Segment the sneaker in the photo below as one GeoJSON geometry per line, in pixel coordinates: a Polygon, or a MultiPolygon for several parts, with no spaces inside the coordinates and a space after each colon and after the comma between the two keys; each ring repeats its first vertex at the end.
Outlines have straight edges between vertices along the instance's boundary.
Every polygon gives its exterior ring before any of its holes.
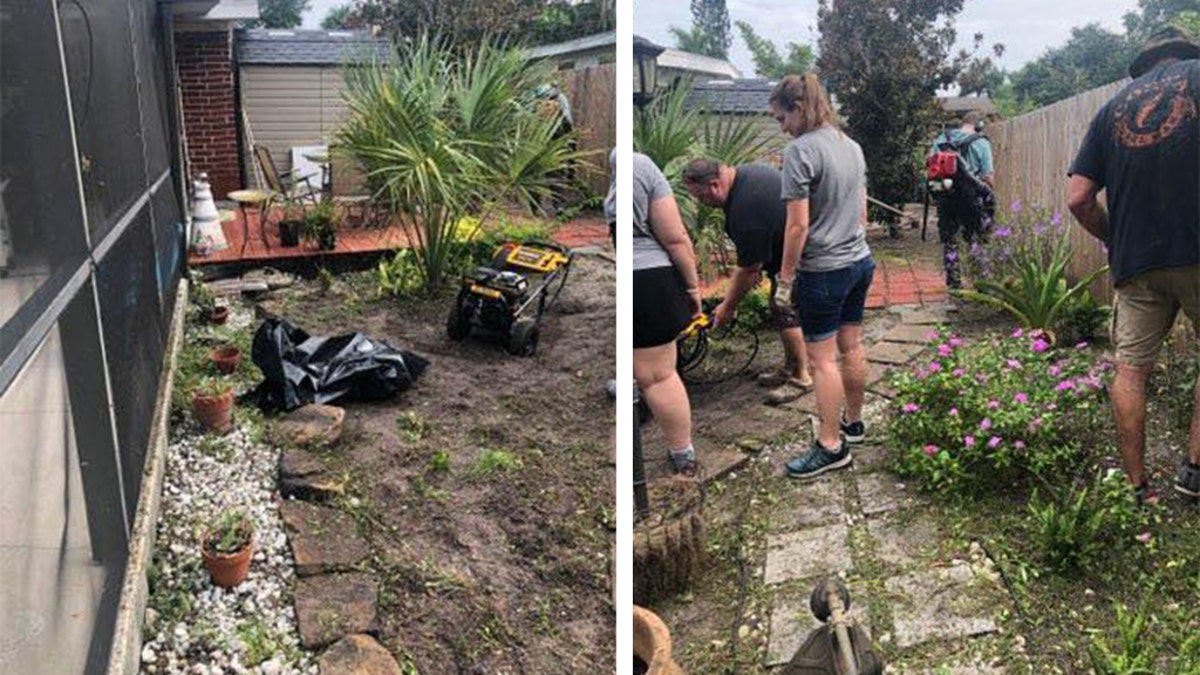
{"type": "Polygon", "coordinates": [[[835,452],[824,448],[819,442],[814,440],[810,449],[804,454],[788,462],[786,466],[787,474],[792,479],[807,480],[827,472],[844,467],[850,464],[852,459],[848,446],[844,441],[835,452]]]}
{"type": "Polygon", "coordinates": [[[864,442],[865,438],[865,423],[861,420],[852,423],[846,422],[844,414],[840,421],[840,430],[847,444],[860,444],[864,442]]]}
{"type": "Polygon", "coordinates": [[[1175,486],[1176,491],[1193,499],[1200,498],[1200,465],[1191,463],[1185,460],[1180,467],[1175,486]]]}
{"type": "Polygon", "coordinates": [[[757,385],[762,387],[771,388],[779,387],[785,384],[788,379],[788,372],[781,370],[773,370],[759,373],[755,379],[757,385]]]}

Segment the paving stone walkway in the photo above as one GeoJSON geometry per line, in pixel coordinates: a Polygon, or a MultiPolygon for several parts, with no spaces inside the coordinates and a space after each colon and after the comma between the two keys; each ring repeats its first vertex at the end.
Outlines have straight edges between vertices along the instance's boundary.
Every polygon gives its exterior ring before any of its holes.
{"type": "MultiPolygon", "coordinates": [[[[889,673],[1005,673],[1004,665],[978,655],[989,650],[973,649],[973,643],[999,640],[1001,619],[1013,606],[991,561],[977,544],[961,559],[948,557],[930,504],[887,470],[886,449],[876,443],[855,447],[853,467],[803,484],[779,475],[781,500],[772,507],[772,521],[762,573],[772,604],[766,666],[784,665],[817,623],[808,610],[808,596],[817,579],[830,575],[847,579],[853,603],[851,615],[873,631],[873,639],[893,653],[920,654],[919,662],[938,665],[940,670],[889,663],[889,673]]],[[[890,368],[906,365],[930,339],[931,327],[948,320],[944,307],[935,306],[901,312],[899,323],[868,347],[876,382],[890,368]]],[[[877,412],[887,403],[880,386],[868,393],[868,408],[877,412]]],[[[772,452],[778,464],[803,451],[805,447],[783,447],[772,452]]],[[[799,399],[788,407],[813,415],[815,403],[799,399]]]]}

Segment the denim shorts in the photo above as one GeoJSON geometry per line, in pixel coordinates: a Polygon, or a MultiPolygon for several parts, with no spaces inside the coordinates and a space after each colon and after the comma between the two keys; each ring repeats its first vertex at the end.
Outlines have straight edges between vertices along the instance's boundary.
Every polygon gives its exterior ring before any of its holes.
{"type": "Polygon", "coordinates": [[[875,264],[869,256],[844,268],[821,272],[798,272],[794,280],[793,291],[793,302],[797,311],[806,342],[818,342],[834,336],[842,325],[862,323],[867,293],[872,282],[875,264]]]}

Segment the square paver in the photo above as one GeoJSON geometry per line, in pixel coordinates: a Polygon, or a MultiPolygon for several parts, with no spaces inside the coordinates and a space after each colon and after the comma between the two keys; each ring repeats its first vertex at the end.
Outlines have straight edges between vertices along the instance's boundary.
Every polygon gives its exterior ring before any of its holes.
{"type": "Polygon", "coordinates": [[[864,515],[872,516],[893,511],[908,506],[912,499],[902,483],[897,482],[895,476],[885,473],[871,473],[856,476],[860,501],[864,515]]]}
{"type": "Polygon", "coordinates": [[[969,564],[963,563],[949,567],[923,569],[886,580],[885,587],[894,623],[894,636],[897,646],[903,648],[935,640],[953,640],[997,631],[996,614],[1005,603],[1001,599],[1004,593],[984,575],[976,575],[969,564]]]}
{"type": "MultiPolygon", "coordinates": [[[[793,592],[778,593],[774,602],[770,622],[770,630],[765,665],[770,667],[788,663],[812,631],[822,625],[812,614],[809,605],[809,595],[811,587],[793,592]]],[[[852,601],[849,618],[860,623],[865,628],[869,626],[864,590],[856,587],[851,587],[850,592],[852,601]]]]}
{"type": "MultiPolygon", "coordinates": [[[[772,530],[776,532],[787,532],[839,522],[843,517],[846,507],[844,488],[841,480],[834,475],[815,480],[803,482],[790,481],[789,489],[785,489],[779,502],[772,507],[772,530]]],[[[789,457],[799,453],[788,453],[789,457]]]]}
{"type": "Polygon", "coordinates": [[[881,342],[867,347],[868,360],[872,362],[893,365],[903,365],[908,363],[925,348],[921,345],[892,342],[881,342]]]}
{"type": "Polygon", "coordinates": [[[910,518],[876,518],[867,520],[868,532],[875,541],[878,558],[886,564],[897,567],[907,568],[929,558],[931,553],[936,551],[938,540],[938,527],[932,519],[924,514],[910,518]]]}
{"type": "Polygon", "coordinates": [[[885,333],[882,339],[888,342],[906,343],[922,345],[927,345],[936,342],[937,338],[932,337],[936,332],[933,327],[926,325],[918,325],[901,323],[885,333]]]}
{"type": "Polygon", "coordinates": [[[848,540],[848,529],[843,523],[824,526],[771,536],[768,541],[768,549],[764,573],[764,584],[775,584],[787,581],[833,575],[850,570],[853,565],[848,540]]]}
{"type": "Polygon", "coordinates": [[[872,473],[887,468],[891,459],[887,448],[880,446],[863,445],[852,447],[853,463],[854,472],[861,474],[872,473]]]}
{"type": "Polygon", "coordinates": [[[947,312],[931,309],[924,309],[920,310],[908,311],[901,313],[901,320],[903,324],[932,326],[948,322],[949,318],[947,312]]]}

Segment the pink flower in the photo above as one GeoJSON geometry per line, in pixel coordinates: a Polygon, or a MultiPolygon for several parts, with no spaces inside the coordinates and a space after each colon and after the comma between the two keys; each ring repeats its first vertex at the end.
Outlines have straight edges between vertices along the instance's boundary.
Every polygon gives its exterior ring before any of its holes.
{"type": "Polygon", "coordinates": [[[999,436],[992,436],[989,440],[987,444],[989,448],[995,449],[1001,444],[1002,440],[999,436]]]}
{"type": "Polygon", "coordinates": [[[926,455],[931,457],[937,454],[939,450],[938,446],[931,444],[925,445],[923,450],[926,455]]]}
{"type": "Polygon", "coordinates": [[[998,409],[1000,405],[998,401],[993,399],[988,401],[987,406],[988,410],[993,410],[998,409]]]}
{"type": "Polygon", "coordinates": [[[964,445],[967,447],[974,447],[976,444],[976,440],[974,436],[968,435],[964,437],[964,445]]]}
{"type": "Polygon", "coordinates": [[[918,412],[920,409],[920,405],[913,403],[905,403],[903,407],[903,412],[907,414],[918,412]]]}
{"type": "Polygon", "coordinates": [[[962,346],[962,340],[957,337],[952,337],[948,342],[950,347],[955,348],[962,346]]]}
{"type": "Polygon", "coordinates": [[[1075,345],[1075,349],[1078,350],[1085,350],[1088,346],[1088,342],[1086,341],[1081,341],[1075,345]]]}
{"type": "Polygon", "coordinates": [[[992,427],[992,423],[990,418],[984,418],[979,425],[981,429],[986,431],[992,427]]]}
{"type": "Polygon", "coordinates": [[[1024,451],[1027,447],[1025,442],[1021,440],[1018,440],[1013,443],[1014,448],[1019,451],[1024,451]]]}
{"type": "Polygon", "coordinates": [[[1049,343],[1039,337],[1038,339],[1033,342],[1032,348],[1034,352],[1039,353],[1045,352],[1049,347],[1049,343]]]}
{"type": "Polygon", "coordinates": [[[1008,359],[1006,363],[1007,367],[1011,369],[1022,369],[1023,367],[1020,361],[1016,359],[1008,359]]]}
{"type": "Polygon", "coordinates": [[[1144,544],[1149,544],[1152,540],[1152,534],[1150,531],[1146,531],[1136,536],[1136,540],[1144,544]]]}
{"type": "Polygon", "coordinates": [[[929,366],[929,372],[938,372],[942,370],[942,367],[940,363],[936,361],[932,361],[929,366]]]}
{"type": "Polygon", "coordinates": [[[1074,382],[1070,380],[1064,380],[1059,382],[1055,389],[1058,391],[1062,391],[1071,390],[1075,388],[1074,382]]]}
{"type": "Polygon", "coordinates": [[[927,335],[927,339],[932,340],[936,340],[940,339],[940,333],[937,331],[930,331],[927,335]]]}
{"type": "Polygon", "coordinates": [[[959,412],[957,408],[956,407],[949,409],[949,415],[952,416],[958,416],[959,412]]]}
{"type": "Polygon", "coordinates": [[[1011,336],[1013,338],[1019,338],[1023,337],[1024,333],[1022,328],[1018,327],[1019,328],[1015,329],[1011,336]]]}
{"type": "Polygon", "coordinates": [[[952,356],[953,350],[948,344],[943,344],[938,347],[938,352],[939,356],[943,357],[947,357],[952,356]]]}
{"type": "Polygon", "coordinates": [[[1027,403],[1029,399],[1028,395],[1023,392],[1018,392],[1014,397],[1014,402],[1020,404],[1027,403]]]}
{"type": "Polygon", "coordinates": [[[961,368],[957,368],[952,371],[952,375],[955,377],[960,377],[964,375],[964,370],[961,368]]]}
{"type": "Polygon", "coordinates": [[[1058,377],[1061,371],[1060,366],[1054,365],[1049,368],[1049,374],[1053,377],[1058,377]]]}

